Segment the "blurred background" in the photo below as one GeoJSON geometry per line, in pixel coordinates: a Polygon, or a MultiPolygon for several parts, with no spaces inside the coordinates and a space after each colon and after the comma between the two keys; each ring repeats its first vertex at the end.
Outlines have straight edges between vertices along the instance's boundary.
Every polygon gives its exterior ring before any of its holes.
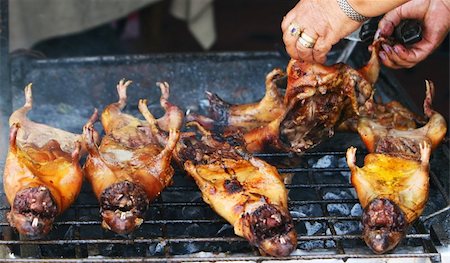
{"type": "MultiPolygon", "coordinates": [[[[13,55],[26,53],[41,57],[55,58],[79,56],[92,56],[184,52],[270,51],[284,52],[280,24],[283,17],[297,2],[297,0],[172,0],[129,0],[125,1],[109,0],[77,1],[63,0],[10,0],[10,50],[13,55]]],[[[445,42],[426,60],[412,69],[391,70],[421,110],[424,96],[424,79],[430,79],[435,82],[437,95],[434,101],[435,108],[449,120],[449,42],[448,37],[445,42]]]]}

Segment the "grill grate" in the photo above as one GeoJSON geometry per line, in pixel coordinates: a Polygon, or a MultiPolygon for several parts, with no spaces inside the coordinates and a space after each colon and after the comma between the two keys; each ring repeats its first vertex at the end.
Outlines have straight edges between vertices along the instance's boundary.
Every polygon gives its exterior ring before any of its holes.
{"type": "MultiPolygon", "coordinates": [[[[30,114],[31,119],[66,130],[79,133],[82,126],[91,114],[94,107],[101,109],[118,98],[114,88],[119,78],[126,77],[134,81],[134,87],[129,90],[130,103],[127,108],[133,116],[140,116],[134,103],[139,98],[148,98],[152,113],[158,116],[160,92],[154,86],[155,82],[164,80],[170,83],[172,92],[177,95],[170,98],[171,102],[185,109],[201,113],[205,89],[217,93],[224,99],[234,103],[246,103],[260,100],[265,75],[275,67],[284,68],[287,62],[276,52],[237,52],[233,53],[167,54],[49,59],[38,59],[25,56],[11,58],[11,85],[0,85],[11,109],[0,113],[0,117],[9,116],[10,110],[23,106],[23,86],[33,81],[35,107],[30,114]]],[[[85,183],[76,203],[55,221],[53,232],[44,240],[25,240],[9,227],[5,216],[9,208],[4,194],[0,195],[0,225],[2,229],[0,243],[0,258],[19,262],[110,262],[247,261],[259,262],[276,259],[262,256],[243,239],[234,235],[233,229],[204,203],[194,182],[183,171],[178,171],[174,178],[174,185],[164,190],[160,198],[151,205],[141,228],[128,236],[116,235],[101,228],[98,204],[89,185],[85,183]],[[17,257],[9,259],[8,252],[17,257]]],[[[419,221],[413,226],[403,242],[392,254],[374,255],[366,246],[361,238],[360,217],[361,212],[353,189],[348,180],[349,174],[343,150],[352,144],[363,150],[357,134],[345,135],[335,134],[331,140],[315,147],[314,152],[310,152],[301,157],[290,154],[259,154],[260,157],[277,166],[282,174],[294,174],[289,185],[289,207],[299,234],[298,250],[289,257],[275,260],[374,258],[428,258],[440,262],[440,256],[423,224],[419,221]]],[[[433,155],[437,161],[431,165],[436,174],[431,173],[430,201],[425,211],[428,215],[449,203],[446,182],[448,155],[437,149],[433,155]],[[439,180],[443,180],[445,188],[441,186],[439,180]]],[[[383,98],[396,99],[409,108],[412,103],[388,72],[382,70],[377,89],[383,98]]],[[[3,151],[6,147],[0,147],[0,157],[3,151]]],[[[362,156],[358,154],[358,160],[362,162],[362,156]]],[[[3,164],[0,159],[0,171],[3,164]]]]}
{"type": "MultiPolygon", "coordinates": [[[[234,235],[231,226],[213,212],[201,199],[201,195],[193,181],[181,171],[177,172],[174,178],[174,185],[166,189],[158,199],[151,205],[146,218],[140,229],[128,236],[120,236],[101,229],[97,202],[89,186],[85,184],[77,202],[55,222],[53,231],[46,240],[27,240],[20,237],[10,228],[4,216],[0,222],[3,230],[3,238],[0,242],[0,246],[20,258],[10,259],[27,263],[26,256],[34,256],[28,261],[57,262],[162,262],[185,261],[228,261],[232,260],[247,261],[319,259],[380,258],[429,258],[434,261],[440,261],[440,256],[435,247],[428,232],[421,221],[415,223],[404,240],[393,253],[384,255],[375,255],[365,245],[361,237],[360,216],[361,210],[348,178],[350,173],[346,165],[344,152],[311,152],[299,157],[287,154],[260,154],[259,157],[277,166],[282,174],[292,174],[292,180],[288,185],[290,202],[289,207],[298,232],[298,249],[291,256],[284,258],[261,257],[244,239],[234,235]],[[286,167],[286,161],[291,162],[286,167]]],[[[444,190],[433,173],[430,180],[433,189],[444,190]]],[[[10,208],[6,206],[0,207],[4,215],[10,208]]],[[[440,193],[447,199],[445,192],[440,193]]],[[[363,158],[359,155],[358,160],[363,158]]]]}

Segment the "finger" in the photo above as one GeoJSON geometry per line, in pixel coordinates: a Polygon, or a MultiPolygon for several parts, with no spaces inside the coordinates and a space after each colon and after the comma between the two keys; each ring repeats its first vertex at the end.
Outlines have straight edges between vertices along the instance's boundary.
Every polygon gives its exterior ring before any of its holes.
{"type": "Polygon", "coordinates": [[[313,49],[318,37],[317,32],[316,34],[313,30],[307,29],[305,29],[300,35],[296,42],[296,47],[298,51],[300,58],[305,61],[313,62],[314,60],[313,53],[313,49]]]}
{"type": "Polygon", "coordinates": [[[313,57],[314,61],[315,61],[322,64],[326,62],[327,55],[330,50],[331,50],[332,46],[329,41],[322,37],[319,37],[317,40],[315,45],[313,49],[313,57]]]}
{"type": "Polygon", "coordinates": [[[296,42],[298,38],[298,36],[293,36],[287,29],[283,34],[283,41],[285,44],[286,51],[292,59],[299,59],[299,55],[298,51],[296,47],[296,42]]]}
{"type": "Polygon", "coordinates": [[[395,69],[397,69],[402,68],[393,61],[389,58],[385,51],[380,51],[379,54],[379,56],[383,64],[388,67],[395,69]]]}
{"type": "Polygon", "coordinates": [[[386,44],[382,44],[381,47],[385,53],[388,59],[394,64],[400,67],[405,67],[407,63],[404,59],[405,58],[400,58],[396,52],[394,52],[394,48],[386,44]]]}
{"type": "MultiPolygon", "coordinates": [[[[424,50],[420,48],[423,45],[416,45],[413,47],[409,49],[400,44],[397,44],[391,48],[391,52],[387,52],[387,54],[390,60],[394,62],[398,65],[404,68],[410,68],[417,64],[419,62],[426,58],[426,54],[428,54],[427,49],[424,50]]],[[[384,48],[383,46],[383,50],[385,50],[384,48]]]]}
{"type": "Polygon", "coordinates": [[[395,26],[399,24],[401,20],[401,18],[398,9],[395,9],[385,14],[378,24],[378,28],[381,36],[389,36],[393,33],[395,26]]]}
{"type": "Polygon", "coordinates": [[[314,49],[305,47],[301,42],[302,41],[297,40],[295,46],[297,50],[299,58],[305,61],[309,62],[313,62],[313,56],[312,52],[313,50],[314,49]]]}
{"type": "Polygon", "coordinates": [[[292,11],[287,14],[286,15],[283,19],[282,23],[281,24],[281,28],[283,32],[286,31],[289,26],[290,23],[295,20],[295,15],[292,11]]]}
{"type": "Polygon", "coordinates": [[[391,60],[395,61],[397,64],[405,68],[410,68],[414,66],[419,62],[425,59],[426,55],[422,52],[415,49],[408,49],[403,46],[403,45],[398,44],[393,47],[393,49],[395,56],[391,56],[391,60]]]}
{"type": "Polygon", "coordinates": [[[292,13],[291,11],[285,18],[282,23],[283,33],[283,42],[285,43],[286,51],[289,55],[291,58],[298,59],[299,57],[298,51],[297,51],[296,47],[296,43],[298,36],[301,32],[301,31],[300,27],[296,21],[291,18],[295,18],[295,16],[291,15],[292,13]]]}
{"type": "MultiPolygon", "coordinates": [[[[402,52],[402,54],[400,57],[399,52],[394,51],[394,47],[390,46],[386,44],[382,44],[382,48],[385,53],[387,57],[391,62],[397,66],[404,68],[411,67],[412,65],[412,63],[408,62],[407,59],[409,57],[405,56],[405,52],[402,52]]],[[[399,51],[399,44],[396,49],[399,51]]]]}

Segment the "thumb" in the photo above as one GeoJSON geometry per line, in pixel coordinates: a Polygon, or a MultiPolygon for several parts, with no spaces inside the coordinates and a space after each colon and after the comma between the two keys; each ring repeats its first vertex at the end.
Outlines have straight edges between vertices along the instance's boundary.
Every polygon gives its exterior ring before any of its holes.
{"type": "Polygon", "coordinates": [[[378,28],[380,35],[385,37],[388,36],[392,35],[394,31],[395,26],[396,26],[400,23],[402,19],[400,15],[399,8],[395,8],[397,9],[392,10],[385,14],[378,24],[378,28]]]}

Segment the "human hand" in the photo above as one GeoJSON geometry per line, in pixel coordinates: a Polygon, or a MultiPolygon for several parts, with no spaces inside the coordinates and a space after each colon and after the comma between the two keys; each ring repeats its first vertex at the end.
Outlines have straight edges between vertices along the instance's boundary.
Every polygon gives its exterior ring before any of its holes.
{"type": "Polygon", "coordinates": [[[341,39],[357,29],[362,24],[349,18],[340,8],[337,1],[323,0],[301,0],[284,18],[281,27],[283,34],[283,40],[285,44],[287,53],[294,59],[299,59],[310,62],[324,63],[326,60],[326,56],[334,44],[335,44],[341,39]],[[302,32],[316,41],[313,48],[307,48],[301,45],[298,40],[300,35],[290,33],[290,23],[297,24],[302,32]]]}
{"type": "Polygon", "coordinates": [[[379,23],[380,36],[387,37],[393,34],[395,26],[405,19],[415,19],[422,22],[423,32],[422,40],[409,47],[399,44],[392,46],[387,44],[383,44],[379,55],[384,65],[393,68],[410,68],[426,58],[430,54],[442,43],[449,31],[450,25],[450,0],[411,0],[386,14],[379,23]]]}

